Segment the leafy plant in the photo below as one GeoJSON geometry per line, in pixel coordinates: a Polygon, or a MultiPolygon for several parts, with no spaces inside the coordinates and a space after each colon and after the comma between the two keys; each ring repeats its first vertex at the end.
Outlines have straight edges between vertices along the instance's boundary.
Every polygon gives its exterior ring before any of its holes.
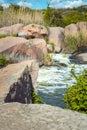
{"type": "Polygon", "coordinates": [[[33,91],[32,99],[34,104],[43,104],[44,103],[40,96],[34,92],[33,91]]]}
{"type": "Polygon", "coordinates": [[[45,54],[43,58],[44,62],[44,65],[52,65],[52,55],[50,54],[45,54]]]}
{"type": "Polygon", "coordinates": [[[17,37],[17,34],[12,34],[13,37],[17,37]]]}
{"type": "Polygon", "coordinates": [[[8,65],[8,64],[12,64],[13,63],[11,59],[7,60],[5,55],[0,55],[0,67],[4,67],[8,65]]]}
{"type": "Polygon", "coordinates": [[[49,41],[48,36],[45,36],[44,38],[47,44],[49,44],[49,41]]]}
{"type": "Polygon", "coordinates": [[[2,34],[0,34],[0,39],[3,38],[4,38],[8,35],[2,34]]]}
{"type": "Polygon", "coordinates": [[[53,52],[55,48],[55,44],[52,42],[51,42],[48,44],[52,46],[52,47],[53,52]]]}
{"type": "Polygon", "coordinates": [[[70,110],[75,110],[79,112],[82,112],[87,114],[87,70],[84,70],[82,74],[78,76],[77,77],[73,70],[71,72],[73,77],[75,78],[76,82],[76,83],[71,86],[67,88],[66,94],[64,96],[64,100],[67,106],[67,108],[72,109],[70,110]]]}
{"type": "Polygon", "coordinates": [[[0,58],[0,66],[2,66],[2,67],[7,65],[6,58],[4,55],[1,55],[0,58]]]}

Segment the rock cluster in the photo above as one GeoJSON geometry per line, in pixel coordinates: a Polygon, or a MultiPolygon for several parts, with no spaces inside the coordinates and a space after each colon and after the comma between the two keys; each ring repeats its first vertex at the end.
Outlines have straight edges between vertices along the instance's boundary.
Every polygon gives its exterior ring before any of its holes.
{"type": "MultiPolygon", "coordinates": [[[[0,55],[5,54],[7,59],[11,60],[16,64],[11,64],[4,68],[0,69],[0,119],[0,130],[54,130],[86,130],[87,128],[87,115],[68,110],[64,110],[60,108],[47,105],[35,105],[31,104],[27,105],[16,103],[10,103],[9,105],[9,102],[17,102],[24,103],[29,104],[27,103],[32,103],[32,94],[33,90],[37,90],[37,78],[39,69],[38,62],[40,66],[41,65],[43,64],[43,59],[44,55],[48,55],[48,49],[52,50],[51,46],[47,45],[45,40],[44,39],[45,36],[48,36],[48,42],[54,44],[54,52],[58,53],[63,49],[64,45],[64,38],[68,35],[77,36],[79,32],[82,32],[87,38],[87,22],[78,22],[80,23],[68,25],[65,29],[64,29],[60,27],[50,27],[48,33],[48,30],[43,26],[32,24],[25,26],[23,24],[19,24],[13,25],[8,27],[0,28],[0,35],[7,35],[7,36],[8,37],[0,39],[0,55]],[[19,36],[19,37],[8,36],[8,35],[14,35],[15,34],[19,36]]],[[[76,55],[74,55],[76,59],[80,60],[83,63],[87,63],[87,52],[84,53],[76,55]]],[[[62,64],[60,64],[64,66],[66,65],[62,64]]]]}

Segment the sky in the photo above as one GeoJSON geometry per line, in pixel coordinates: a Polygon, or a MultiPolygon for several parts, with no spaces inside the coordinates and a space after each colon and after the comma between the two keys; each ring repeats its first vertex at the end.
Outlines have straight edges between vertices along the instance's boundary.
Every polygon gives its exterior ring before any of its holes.
{"type": "Polygon", "coordinates": [[[50,7],[59,8],[70,8],[77,7],[83,5],[87,5],[87,0],[4,0],[0,0],[0,6],[1,4],[4,8],[9,7],[9,4],[13,3],[14,5],[14,3],[21,6],[28,7],[34,9],[45,9],[47,6],[47,1],[49,2],[50,1],[50,7]]]}

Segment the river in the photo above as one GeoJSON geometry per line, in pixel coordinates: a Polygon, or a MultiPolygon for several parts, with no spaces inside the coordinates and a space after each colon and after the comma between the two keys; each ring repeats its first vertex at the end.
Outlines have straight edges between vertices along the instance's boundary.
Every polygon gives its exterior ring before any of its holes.
{"type": "Polygon", "coordinates": [[[63,100],[64,94],[68,85],[70,86],[71,85],[75,82],[75,80],[71,75],[71,69],[74,69],[76,74],[78,75],[79,74],[85,69],[87,69],[87,64],[74,64],[70,62],[69,58],[69,54],[53,54],[52,58],[55,63],[55,65],[47,67],[48,66],[44,66],[40,68],[38,78],[38,93],[42,98],[45,103],[48,104],[55,106],[58,106],[64,108],[65,106],[65,104],[63,100]]]}

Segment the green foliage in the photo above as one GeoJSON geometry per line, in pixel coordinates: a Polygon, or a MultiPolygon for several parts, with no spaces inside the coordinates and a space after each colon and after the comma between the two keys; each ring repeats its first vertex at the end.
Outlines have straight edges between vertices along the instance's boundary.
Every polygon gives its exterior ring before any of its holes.
{"type": "Polygon", "coordinates": [[[52,11],[53,10],[49,7],[47,7],[46,11],[44,13],[44,19],[47,25],[50,25],[51,18],[52,16],[51,17],[52,11]]]}
{"type": "Polygon", "coordinates": [[[44,38],[47,44],[49,44],[49,41],[48,36],[45,36],[44,38]]]}
{"type": "Polygon", "coordinates": [[[44,103],[40,96],[34,92],[33,91],[32,99],[34,104],[43,104],[44,103]]]}
{"type": "Polygon", "coordinates": [[[59,26],[64,27],[72,23],[76,23],[82,21],[87,21],[87,8],[85,6],[81,6],[81,7],[69,9],[56,9],[48,7],[44,12],[43,14],[45,15],[43,16],[44,18],[45,23],[50,26],[59,26]]]}
{"type": "Polygon", "coordinates": [[[17,37],[17,34],[12,34],[13,37],[17,37]]]}
{"type": "Polygon", "coordinates": [[[0,58],[0,66],[2,66],[2,67],[7,65],[6,58],[4,55],[1,55],[0,58]]]}
{"type": "Polygon", "coordinates": [[[2,34],[0,34],[0,39],[3,38],[4,38],[8,35],[2,34]]]}
{"type": "Polygon", "coordinates": [[[72,110],[75,110],[79,112],[86,113],[87,115],[87,70],[84,70],[82,74],[78,76],[76,76],[73,70],[71,70],[72,76],[75,78],[76,82],[76,83],[71,86],[67,88],[66,94],[64,96],[64,100],[67,105],[67,109],[68,108],[72,110]]]}
{"type": "Polygon", "coordinates": [[[45,54],[43,58],[44,62],[44,65],[49,65],[47,66],[52,65],[52,55],[50,54],[45,54]]]}
{"type": "Polygon", "coordinates": [[[0,55],[0,67],[4,67],[8,65],[8,64],[12,64],[13,63],[11,59],[7,60],[5,55],[0,55]]]}
{"type": "Polygon", "coordinates": [[[3,6],[0,5],[0,11],[3,11],[3,6]]]}
{"type": "Polygon", "coordinates": [[[52,46],[52,49],[54,53],[55,46],[56,45],[52,42],[51,42],[48,44],[52,46]]]}
{"type": "Polygon", "coordinates": [[[13,9],[14,11],[18,11],[20,8],[20,6],[15,4],[11,4],[9,7],[9,9],[13,9]]]}

